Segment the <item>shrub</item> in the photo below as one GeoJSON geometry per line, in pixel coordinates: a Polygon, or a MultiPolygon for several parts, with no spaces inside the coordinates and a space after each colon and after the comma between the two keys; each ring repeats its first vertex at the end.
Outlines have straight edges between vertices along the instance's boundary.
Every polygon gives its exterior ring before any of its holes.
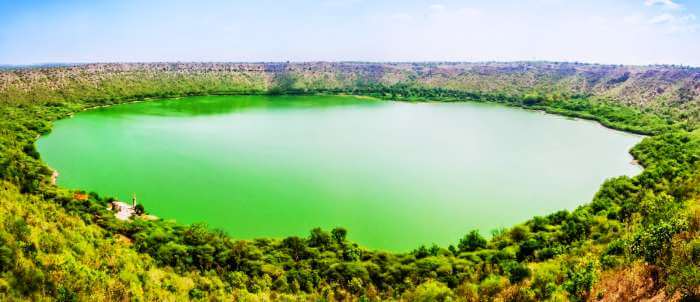
{"type": "Polygon", "coordinates": [[[547,218],[539,216],[535,216],[530,222],[530,228],[532,232],[535,232],[546,231],[549,223],[549,221],[547,218]]]}
{"type": "Polygon", "coordinates": [[[315,228],[311,230],[309,239],[308,240],[308,245],[312,247],[316,247],[324,249],[329,248],[331,244],[331,235],[327,232],[319,228],[315,228]]]}
{"type": "Polygon", "coordinates": [[[334,228],[331,232],[333,239],[339,244],[343,243],[346,239],[347,234],[347,230],[346,229],[341,227],[336,227],[338,228],[334,228]]]}
{"type": "Polygon", "coordinates": [[[625,240],[619,239],[614,239],[614,240],[610,242],[607,246],[605,251],[604,254],[609,255],[622,255],[624,252],[624,248],[626,244],[625,240]]]}
{"type": "Polygon", "coordinates": [[[455,297],[452,291],[443,283],[432,280],[426,282],[421,284],[414,290],[406,294],[405,297],[407,301],[426,302],[453,301],[455,297]]]}
{"type": "Polygon", "coordinates": [[[459,242],[458,247],[461,252],[468,252],[478,250],[486,247],[487,241],[481,236],[477,230],[473,230],[462,238],[459,242]]]}
{"type": "Polygon", "coordinates": [[[505,288],[507,284],[507,280],[502,277],[494,275],[490,275],[482,281],[479,285],[479,291],[481,296],[492,297],[496,295],[500,292],[505,288]]]}
{"type": "Polygon", "coordinates": [[[541,243],[536,239],[535,238],[531,238],[529,239],[524,241],[520,244],[517,256],[520,261],[524,260],[529,257],[533,255],[535,251],[541,247],[541,243]]]}
{"type": "Polygon", "coordinates": [[[552,247],[548,247],[537,250],[535,253],[535,258],[540,261],[542,261],[550,259],[561,253],[560,249],[559,249],[552,247]]]}
{"type": "Polygon", "coordinates": [[[564,288],[570,293],[573,299],[571,300],[580,301],[585,300],[588,296],[595,280],[597,277],[597,273],[593,263],[590,262],[584,266],[577,266],[568,268],[566,276],[567,276],[567,280],[564,284],[564,288]]]}
{"type": "Polygon", "coordinates": [[[671,240],[675,234],[686,228],[684,222],[677,219],[670,221],[663,221],[656,224],[645,227],[634,235],[631,246],[631,250],[634,255],[644,258],[645,261],[652,263],[658,263],[667,259],[670,254],[671,240]]]}
{"type": "Polygon", "coordinates": [[[529,238],[530,234],[530,232],[526,227],[522,226],[514,226],[509,232],[509,236],[511,240],[517,243],[525,240],[529,238]]]}
{"type": "Polygon", "coordinates": [[[525,264],[518,262],[517,262],[507,268],[507,271],[509,275],[509,281],[514,284],[520,282],[525,279],[530,277],[531,276],[531,272],[529,268],[525,264]]]}

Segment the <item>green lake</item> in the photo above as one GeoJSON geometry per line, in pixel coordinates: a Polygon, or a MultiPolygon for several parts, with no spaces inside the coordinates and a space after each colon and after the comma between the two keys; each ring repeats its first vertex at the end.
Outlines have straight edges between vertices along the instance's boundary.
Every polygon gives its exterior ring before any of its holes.
{"type": "Polygon", "coordinates": [[[313,227],[328,229],[338,226],[347,227],[349,239],[369,248],[402,252],[433,243],[443,246],[454,244],[471,229],[478,229],[485,235],[498,228],[511,226],[536,215],[545,215],[561,209],[572,209],[589,201],[606,178],[639,173],[641,168],[633,164],[628,151],[642,137],[607,129],[594,122],[578,120],[494,104],[470,103],[414,103],[382,101],[346,96],[207,96],[134,103],[86,111],[55,123],[52,133],[40,139],[37,144],[43,160],[60,173],[57,184],[130,201],[134,193],[150,214],[184,223],[205,222],[211,227],[222,229],[235,238],[246,239],[265,237],[306,236],[313,227]]]}

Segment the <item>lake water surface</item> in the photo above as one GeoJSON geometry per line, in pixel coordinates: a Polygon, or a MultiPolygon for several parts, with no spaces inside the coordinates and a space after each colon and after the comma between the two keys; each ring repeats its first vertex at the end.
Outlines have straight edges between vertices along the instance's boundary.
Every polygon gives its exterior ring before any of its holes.
{"type": "Polygon", "coordinates": [[[347,228],[349,238],[367,247],[405,252],[424,244],[455,245],[459,238],[474,228],[487,235],[490,230],[519,223],[535,215],[545,215],[561,209],[571,209],[588,202],[605,178],[639,173],[640,168],[632,164],[628,151],[641,137],[607,129],[595,123],[491,104],[469,103],[410,103],[381,101],[341,96],[207,96],[127,104],[87,111],[55,123],[53,132],[39,140],[38,147],[44,161],[59,172],[58,185],[83,189],[128,201],[134,192],[148,212],[165,219],[174,219],[183,223],[206,222],[209,226],[226,230],[233,238],[284,237],[290,235],[306,236],[311,228],[320,227],[329,230],[337,225],[347,228]]]}

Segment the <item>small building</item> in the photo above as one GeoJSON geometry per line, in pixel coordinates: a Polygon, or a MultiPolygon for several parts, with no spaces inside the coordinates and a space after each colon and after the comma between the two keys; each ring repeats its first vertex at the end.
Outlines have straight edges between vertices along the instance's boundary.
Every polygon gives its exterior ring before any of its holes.
{"type": "Polygon", "coordinates": [[[128,220],[136,214],[136,198],[134,193],[131,205],[121,201],[115,200],[109,203],[108,209],[114,212],[117,219],[122,220],[128,220]]]}

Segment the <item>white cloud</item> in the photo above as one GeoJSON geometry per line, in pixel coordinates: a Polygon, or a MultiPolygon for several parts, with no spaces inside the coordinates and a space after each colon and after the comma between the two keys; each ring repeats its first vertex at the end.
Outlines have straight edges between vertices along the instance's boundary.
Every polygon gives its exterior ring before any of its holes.
{"type": "Polygon", "coordinates": [[[414,17],[410,14],[401,12],[402,13],[394,13],[388,16],[388,19],[392,21],[396,21],[403,22],[411,21],[413,18],[414,17]]]}
{"type": "Polygon", "coordinates": [[[697,18],[694,14],[675,15],[667,13],[663,13],[652,17],[648,21],[649,24],[660,26],[668,32],[670,33],[689,32],[694,32],[698,29],[700,25],[695,22],[697,18]]]}
{"type": "Polygon", "coordinates": [[[433,4],[429,6],[429,8],[431,11],[440,12],[445,10],[445,6],[441,4],[433,4]]]}
{"type": "Polygon", "coordinates": [[[670,29],[671,32],[693,32],[697,31],[700,26],[695,21],[697,17],[693,14],[688,14],[675,18],[674,22],[671,24],[670,29]]]}
{"type": "Polygon", "coordinates": [[[633,15],[628,15],[623,17],[623,22],[626,24],[634,25],[638,25],[642,23],[644,18],[643,15],[639,14],[635,14],[633,15]]]}
{"type": "Polygon", "coordinates": [[[473,17],[480,16],[482,13],[482,11],[477,9],[466,7],[467,8],[462,8],[456,11],[456,14],[465,17],[473,17]]]}
{"type": "Polygon", "coordinates": [[[645,0],[644,4],[649,7],[658,7],[663,11],[658,11],[650,17],[645,17],[647,24],[658,27],[660,29],[668,33],[693,32],[698,29],[699,26],[696,22],[696,17],[694,14],[688,13],[686,8],[673,0],[645,0]]]}
{"type": "Polygon", "coordinates": [[[682,16],[679,20],[691,22],[696,20],[697,19],[695,15],[693,14],[687,14],[689,15],[682,16]]]}
{"type": "Polygon", "coordinates": [[[435,6],[431,5],[430,7],[430,14],[427,14],[429,18],[437,19],[443,22],[449,22],[452,20],[462,20],[465,18],[472,18],[480,16],[482,13],[482,11],[471,7],[465,7],[453,9],[453,8],[448,9],[442,5],[435,6]]]}
{"type": "Polygon", "coordinates": [[[338,8],[345,8],[354,6],[363,1],[361,0],[326,0],[320,3],[322,4],[322,5],[327,7],[338,8]]]}
{"type": "Polygon", "coordinates": [[[681,5],[677,3],[672,0],[645,0],[644,4],[647,6],[660,6],[666,9],[678,9],[682,7],[681,5]]]}
{"type": "Polygon", "coordinates": [[[669,23],[677,19],[676,18],[673,14],[664,13],[664,14],[657,15],[649,19],[649,23],[654,24],[660,24],[669,23]]]}

